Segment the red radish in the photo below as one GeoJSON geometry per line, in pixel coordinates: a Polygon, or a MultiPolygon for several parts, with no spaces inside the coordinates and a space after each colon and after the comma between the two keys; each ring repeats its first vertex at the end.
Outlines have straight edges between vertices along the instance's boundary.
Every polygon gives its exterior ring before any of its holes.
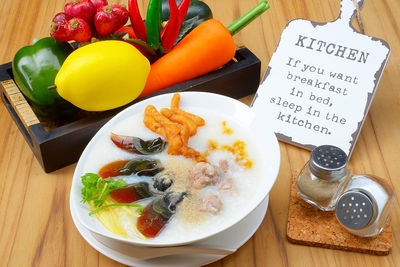
{"type": "Polygon", "coordinates": [[[108,5],[108,4],[107,0],[90,0],[91,2],[94,6],[94,7],[96,11],[99,7],[108,5]]]}
{"type": "Polygon", "coordinates": [[[95,8],[91,1],[89,0],[74,0],[71,2],[66,4],[64,8],[65,12],[73,17],[80,18],[84,19],[88,24],[92,24],[93,23],[93,19],[95,12],[95,8]]]}
{"type": "Polygon", "coordinates": [[[50,36],[57,40],[62,42],[66,42],[71,40],[70,36],[70,32],[67,30],[65,22],[64,24],[58,24],[54,22],[52,22],[50,26],[50,36]]]}
{"type": "Polygon", "coordinates": [[[61,12],[56,14],[52,21],[58,24],[58,25],[67,23],[69,20],[73,18],[72,16],[63,12],[61,12]]]}
{"type": "Polygon", "coordinates": [[[124,25],[128,20],[129,16],[129,12],[123,7],[116,4],[111,6],[109,5],[98,8],[94,18],[94,23],[96,30],[100,37],[103,37],[112,33],[113,33],[124,25]]]}
{"type": "Polygon", "coordinates": [[[92,35],[89,24],[84,20],[80,18],[75,18],[73,19],[72,19],[66,24],[65,25],[70,35],[70,40],[74,40],[78,42],[84,42],[89,40],[92,36],[92,35]]]}
{"type": "Polygon", "coordinates": [[[51,25],[50,34],[53,38],[59,41],[66,42],[70,40],[70,33],[66,28],[66,24],[71,18],[72,20],[72,16],[62,12],[56,14],[52,21],[51,25]]]}

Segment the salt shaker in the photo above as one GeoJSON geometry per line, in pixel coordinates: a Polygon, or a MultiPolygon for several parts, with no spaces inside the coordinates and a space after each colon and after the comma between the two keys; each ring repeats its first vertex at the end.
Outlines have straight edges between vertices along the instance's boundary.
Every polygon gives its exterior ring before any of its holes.
{"type": "Polygon", "coordinates": [[[366,237],[375,236],[381,232],[388,219],[390,209],[393,203],[394,197],[393,191],[388,183],[387,183],[381,179],[371,175],[362,174],[353,176],[350,180],[344,191],[339,198],[336,205],[336,209],[335,213],[338,220],[350,233],[360,236],[366,237]]]}
{"type": "Polygon", "coordinates": [[[312,152],[310,160],[298,176],[296,184],[296,189],[299,196],[305,201],[317,207],[321,210],[328,211],[334,210],[337,199],[342,192],[348,181],[351,175],[351,171],[347,164],[348,159],[346,153],[339,148],[331,145],[324,145],[316,147],[312,152]]]}

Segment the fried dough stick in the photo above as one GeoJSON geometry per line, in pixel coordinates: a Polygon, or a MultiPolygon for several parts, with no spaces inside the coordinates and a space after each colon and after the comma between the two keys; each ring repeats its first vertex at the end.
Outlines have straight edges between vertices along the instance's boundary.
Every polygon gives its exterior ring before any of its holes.
{"type": "Polygon", "coordinates": [[[144,123],[146,127],[152,131],[165,137],[169,144],[167,153],[171,155],[182,155],[189,158],[199,158],[201,154],[192,148],[188,147],[188,139],[195,134],[196,134],[198,125],[204,125],[205,123],[203,119],[195,115],[183,111],[179,109],[179,102],[180,98],[179,94],[175,94],[171,101],[171,110],[167,109],[162,109],[160,114],[153,105],[147,106],[145,110],[144,123]]]}
{"type": "Polygon", "coordinates": [[[147,128],[156,133],[165,137],[166,137],[166,134],[164,129],[161,124],[162,123],[157,122],[154,117],[154,113],[156,112],[158,113],[154,106],[150,105],[146,107],[144,114],[144,123],[147,128]]]}
{"type": "Polygon", "coordinates": [[[167,118],[162,115],[158,112],[154,106],[150,105],[146,107],[144,114],[145,114],[144,119],[144,125],[152,131],[165,137],[169,144],[168,150],[168,154],[177,155],[180,149],[179,148],[183,145],[182,141],[180,137],[181,127],[175,124],[167,118]]]}
{"type": "Polygon", "coordinates": [[[179,109],[180,95],[177,93],[175,93],[172,98],[171,101],[171,109],[179,109]]]}
{"type": "Polygon", "coordinates": [[[182,155],[189,158],[195,158],[201,155],[200,154],[200,153],[192,148],[191,149],[188,145],[188,140],[190,136],[190,131],[188,126],[186,125],[182,125],[181,131],[180,134],[181,139],[184,144],[180,149],[181,155],[182,155]]]}
{"type": "Polygon", "coordinates": [[[145,110],[144,122],[145,126],[154,132],[163,136],[166,138],[169,144],[168,150],[168,154],[173,155],[183,155],[186,157],[195,157],[199,155],[199,153],[193,149],[187,146],[188,140],[190,136],[190,132],[187,125],[177,125],[157,111],[153,105],[148,105],[145,110]]]}
{"type": "Polygon", "coordinates": [[[186,117],[190,119],[199,127],[200,126],[204,126],[205,124],[205,120],[200,117],[196,115],[186,112],[180,109],[179,108],[180,95],[177,93],[175,93],[171,101],[171,110],[175,113],[186,117]]]}
{"type": "Polygon", "coordinates": [[[189,118],[181,114],[179,114],[173,110],[167,109],[168,108],[164,108],[160,110],[160,112],[161,114],[169,119],[174,122],[178,123],[182,125],[187,125],[189,129],[190,136],[192,136],[196,134],[197,132],[197,126],[195,122],[189,118]]]}

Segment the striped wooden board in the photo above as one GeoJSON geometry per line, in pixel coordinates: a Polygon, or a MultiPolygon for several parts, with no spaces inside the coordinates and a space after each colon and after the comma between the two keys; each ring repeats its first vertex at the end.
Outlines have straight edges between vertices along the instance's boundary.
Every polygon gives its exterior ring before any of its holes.
{"type": "Polygon", "coordinates": [[[26,128],[33,125],[41,123],[40,122],[30,106],[21,92],[13,80],[8,80],[0,82],[0,86],[2,87],[4,93],[8,100],[11,104],[22,122],[26,128]]]}

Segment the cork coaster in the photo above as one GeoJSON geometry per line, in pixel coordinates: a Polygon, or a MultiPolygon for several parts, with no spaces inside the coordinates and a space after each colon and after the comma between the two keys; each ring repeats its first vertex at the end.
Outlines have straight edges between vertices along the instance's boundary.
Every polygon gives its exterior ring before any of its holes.
{"type": "Polygon", "coordinates": [[[330,212],[321,211],[315,207],[307,203],[300,198],[296,192],[295,185],[297,176],[292,179],[289,206],[287,230],[287,238],[292,243],[311,246],[350,251],[365,253],[376,255],[386,255],[390,253],[392,246],[392,232],[390,224],[390,219],[379,236],[368,238],[359,237],[349,233],[340,225],[336,219],[334,211],[330,212]]]}

